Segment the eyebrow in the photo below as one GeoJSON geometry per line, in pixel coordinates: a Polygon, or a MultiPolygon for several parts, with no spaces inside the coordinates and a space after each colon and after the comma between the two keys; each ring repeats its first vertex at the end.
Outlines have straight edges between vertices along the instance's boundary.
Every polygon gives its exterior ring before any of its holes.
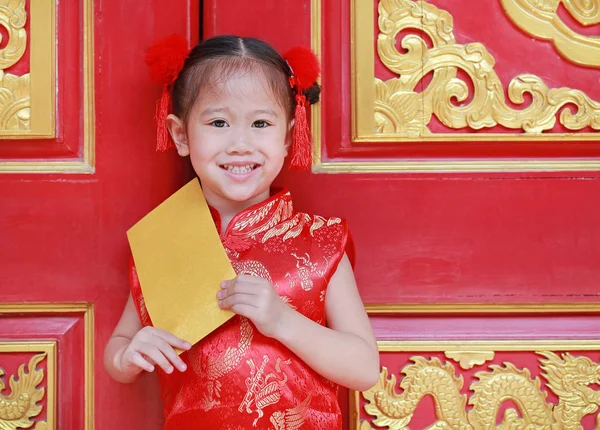
{"type": "MultiPolygon", "coordinates": [[[[207,116],[219,113],[231,114],[230,108],[223,108],[219,107],[215,108],[210,108],[210,107],[201,112],[200,116],[207,116]]],[[[251,112],[252,115],[266,114],[274,117],[278,116],[277,112],[271,109],[259,109],[251,112]]]]}
{"type": "Polygon", "coordinates": [[[278,116],[276,111],[275,111],[271,109],[259,109],[261,110],[256,110],[251,113],[256,114],[265,114],[270,115],[276,117],[278,116]]]}
{"type": "Polygon", "coordinates": [[[230,113],[230,110],[227,108],[222,108],[218,107],[220,108],[208,108],[201,112],[201,116],[205,116],[217,113],[230,113]]]}

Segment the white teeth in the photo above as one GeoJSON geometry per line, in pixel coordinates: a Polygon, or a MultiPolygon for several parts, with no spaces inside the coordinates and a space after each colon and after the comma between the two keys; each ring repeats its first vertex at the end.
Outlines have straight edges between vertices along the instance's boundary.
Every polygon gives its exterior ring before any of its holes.
{"type": "Polygon", "coordinates": [[[230,172],[234,174],[245,174],[249,173],[253,170],[254,166],[253,163],[252,165],[240,166],[224,165],[223,167],[230,172]]]}

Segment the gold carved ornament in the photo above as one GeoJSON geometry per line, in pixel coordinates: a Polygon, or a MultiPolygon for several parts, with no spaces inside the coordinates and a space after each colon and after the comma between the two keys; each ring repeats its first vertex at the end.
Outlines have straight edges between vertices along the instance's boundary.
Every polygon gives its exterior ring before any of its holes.
{"type": "MultiPolygon", "coordinates": [[[[0,130],[30,130],[30,114],[31,106],[30,91],[30,73],[18,76],[5,72],[5,69],[14,65],[22,58],[25,52],[27,43],[27,34],[24,27],[27,19],[25,8],[26,0],[0,0],[0,23],[6,30],[8,34],[8,41],[5,47],[0,50],[0,130]]],[[[0,43],[3,38],[0,34],[0,43]]]]}
{"type": "Polygon", "coordinates": [[[574,63],[586,66],[600,67],[600,36],[588,36],[580,34],[571,29],[558,15],[558,9],[561,3],[580,24],[587,26],[600,24],[600,0],[500,0],[506,13],[510,18],[521,30],[534,37],[551,41],[563,57],[574,63]]]}
{"type": "MultiPolygon", "coordinates": [[[[44,371],[41,369],[37,369],[37,365],[46,358],[46,352],[32,357],[28,364],[28,372],[25,371],[25,366],[21,365],[18,370],[18,376],[12,375],[10,378],[9,385],[11,389],[10,393],[6,395],[0,395],[0,430],[15,430],[21,428],[30,428],[35,423],[29,419],[41,414],[42,406],[37,404],[44,398],[45,391],[44,387],[38,388],[44,378],[44,371]]],[[[0,392],[5,389],[5,384],[1,377],[5,374],[0,368],[0,392]]],[[[42,422],[37,423],[36,429],[41,430],[46,428],[46,424],[42,422]]]]}
{"type": "MultiPolygon", "coordinates": [[[[470,385],[470,389],[473,393],[469,398],[460,392],[463,386],[463,376],[456,376],[454,366],[449,363],[442,364],[438,358],[427,359],[419,356],[411,358],[412,363],[402,369],[404,376],[400,384],[402,392],[396,394],[396,378],[393,374],[388,380],[388,370],[383,368],[378,383],[371,389],[363,393],[363,397],[369,402],[365,407],[366,412],[375,417],[372,423],[377,427],[387,427],[391,429],[405,429],[410,423],[419,403],[424,396],[431,395],[435,403],[437,421],[431,428],[476,429],[483,428],[582,429],[580,422],[585,415],[596,412],[600,404],[600,393],[588,385],[600,383],[600,366],[585,356],[575,357],[568,353],[558,355],[552,352],[538,352],[543,377],[549,382],[545,385],[559,398],[557,406],[547,402],[547,392],[542,390],[540,378],[532,378],[528,369],[520,370],[510,363],[502,365],[490,365],[488,371],[480,371],[474,375],[479,380],[470,385]],[[509,408],[505,411],[502,426],[496,427],[496,416],[501,403],[511,399],[521,411],[509,408]],[[467,399],[472,409],[466,412],[467,399]]],[[[362,421],[359,426],[360,430],[372,429],[370,422],[362,421]]],[[[600,428],[600,417],[596,418],[596,428],[600,428]]]]}
{"type": "Polygon", "coordinates": [[[378,7],[379,13],[378,23],[380,31],[377,42],[378,53],[383,65],[400,76],[385,81],[375,78],[375,92],[374,125],[377,133],[413,137],[432,135],[428,127],[433,114],[446,126],[453,129],[470,128],[477,130],[500,125],[510,129],[521,129],[527,134],[537,134],[553,129],[559,113],[560,123],[569,130],[581,130],[588,126],[595,130],[600,130],[600,103],[593,101],[582,91],[565,88],[551,89],[537,76],[530,74],[522,74],[513,79],[508,86],[508,97],[514,104],[524,104],[524,94],[529,93],[532,97],[531,105],[518,110],[507,105],[502,84],[494,70],[495,60],[481,43],[457,44],[453,32],[453,19],[451,15],[424,1],[398,0],[381,0],[378,7]],[[400,53],[396,47],[396,39],[399,33],[406,30],[423,30],[433,42],[430,49],[422,38],[414,34],[407,34],[400,43],[407,53],[400,53]],[[471,96],[465,82],[456,77],[459,69],[467,73],[473,84],[474,90],[471,96]],[[432,80],[420,94],[415,91],[425,76],[433,71],[432,80]],[[574,114],[566,107],[567,103],[574,105],[577,110],[574,114]]]}
{"type": "Polygon", "coordinates": [[[462,369],[467,370],[472,368],[477,365],[481,365],[488,361],[493,359],[495,355],[494,351],[445,351],[444,354],[447,358],[451,359],[458,363],[462,369]]]}

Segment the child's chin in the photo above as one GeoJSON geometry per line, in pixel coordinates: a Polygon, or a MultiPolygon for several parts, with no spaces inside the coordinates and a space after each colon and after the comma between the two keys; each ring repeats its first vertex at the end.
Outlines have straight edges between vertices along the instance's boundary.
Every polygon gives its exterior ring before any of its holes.
{"type": "Polygon", "coordinates": [[[232,201],[236,202],[241,203],[252,200],[255,200],[265,193],[261,190],[251,189],[245,190],[235,189],[233,190],[229,190],[225,194],[226,198],[232,201]]]}

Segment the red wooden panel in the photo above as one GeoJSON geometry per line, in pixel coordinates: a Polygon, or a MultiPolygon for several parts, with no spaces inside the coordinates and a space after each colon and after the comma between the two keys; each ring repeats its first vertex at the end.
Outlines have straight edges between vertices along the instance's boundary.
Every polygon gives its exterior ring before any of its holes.
{"type": "MultiPolygon", "coordinates": [[[[176,3],[155,0],[148,2],[93,2],[95,103],[96,117],[96,171],[92,175],[30,174],[0,175],[0,236],[5,245],[0,250],[0,302],[94,302],[94,415],[89,417],[98,429],[138,429],[159,430],[162,426],[162,413],[158,389],[152,375],[133,385],[125,385],[112,381],[103,368],[103,348],[119,318],[128,294],[127,265],[130,257],[125,231],[186,181],[190,175],[185,162],[174,155],[159,155],[155,151],[154,105],[161,91],[149,80],[144,62],[144,52],[157,38],[177,32],[197,41],[198,1],[176,3]]],[[[58,77],[63,99],[61,130],[63,142],[78,144],[83,137],[79,128],[68,135],[68,127],[79,127],[81,103],[81,82],[74,78],[82,73],[80,29],[83,0],[59,4],[59,53],[58,77]],[[77,112],[69,112],[65,106],[76,101],[77,112]]],[[[80,391],[64,391],[65,409],[62,414],[69,420],[81,420],[86,413],[81,406],[84,399],[80,391]]],[[[64,367],[58,370],[66,387],[83,384],[75,366],[63,361],[64,367]]],[[[81,357],[79,342],[59,343],[59,354],[81,357]]],[[[64,425],[61,429],[81,429],[85,427],[64,425]]],[[[19,336],[34,337],[34,333],[22,332],[19,336]]],[[[53,327],[57,320],[47,320],[47,325],[53,327]]]]}
{"type": "MultiPolygon", "coordinates": [[[[586,312],[581,306],[579,314],[563,306],[531,307],[527,310],[516,304],[512,311],[496,312],[493,306],[465,306],[462,314],[459,306],[439,308],[439,312],[429,312],[415,307],[398,314],[371,314],[372,325],[381,349],[381,366],[388,368],[388,376],[396,375],[395,393],[401,399],[403,414],[414,411],[408,427],[425,428],[436,421],[435,398],[440,402],[443,419],[450,421],[459,415],[450,415],[449,411],[472,411],[475,405],[471,403],[461,406],[453,402],[459,399],[459,393],[473,400],[477,385],[484,386],[490,403],[479,403],[479,409],[490,413],[496,405],[496,423],[500,425],[508,408],[520,408],[519,415],[532,414],[539,408],[530,393],[547,392],[545,401],[554,406],[558,405],[560,393],[556,392],[556,387],[548,384],[550,380],[562,380],[570,393],[595,390],[597,367],[600,360],[600,318],[595,307],[589,305],[586,312]],[[445,355],[444,351],[493,352],[493,356],[466,367],[459,366],[455,356],[445,355]],[[556,374],[543,369],[547,357],[538,352],[555,352],[554,363],[558,363],[556,374]],[[449,375],[463,378],[462,388],[438,371],[440,364],[451,369],[449,375]],[[570,365],[568,357],[562,355],[567,351],[574,357],[588,357],[570,365]],[[405,380],[412,385],[410,395],[398,385],[405,380]],[[506,390],[505,395],[494,404],[491,399],[501,390],[506,390]],[[431,389],[424,398],[417,394],[429,385],[431,389]],[[506,382],[502,382],[499,374],[506,370],[506,382]],[[540,379],[540,388],[535,387],[534,378],[540,379]],[[528,369],[529,374],[521,374],[522,369],[528,369]],[[430,370],[412,371],[420,368],[430,370]]],[[[365,420],[373,419],[364,408],[369,399],[359,395],[359,417],[365,420]]],[[[593,413],[581,420],[583,428],[594,428],[595,417],[593,413]]],[[[581,405],[594,402],[584,396],[581,405]]],[[[557,417],[559,423],[567,418],[557,417]]],[[[351,398],[356,399],[356,393],[352,393],[351,398]]]]}
{"type": "MultiPolygon", "coordinates": [[[[28,342],[35,344],[36,341],[57,341],[57,384],[54,402],[57,408],[56,423],[58,429],[64,428],[85,429],[85,403],[86,399],[85,362],[85,355],[86,347],[83,314],[40,314],[35,313],[19,315],[0,314],[0,339],[11,341],[28,342]]],[[[32,354],[17,354],[6,353],[0,355],[0,364],[9,375],[4,363],[27,363],[32,354]],[[25,355],[29,357],[25,360],[25,355]]],[[[42,419],[47,415],[45,410],[35,420],[42,419]]],[[[45,405],[49,395],[54,395],[47,392],[43,400],[45,405]]],[[[45,368],[47,360],[43,361],[38,368],[45,368]]]]}
{"type": "Polygon", "coordinates": [[[498,315],[482,313],[453,315],[436,313],[397,315],[370,315],[373,329],[378,340],[435,341],[452,340],[456,341],[479,340],[541,340],[564,339],[579,340],[600,339],[600,316],[595,314],[577,314],[569,313],[561,314],[556,312],[523,314],[507,313],[498,315]]]}
{"type": "MultiPolygon", "coordinates": [[[[461,408],[456,402],[463,394],[470,402],[474,397],[474,392],[471,388],[477,385],[486,386],[483,397],[494,398],[495,391],[505,390],[509,394],[502,402],[479,403],[480,410],[486,411],[484,415],[490,415],[494,407],[497,407],[495,418],[496,425],[506,424],[505,411],[510,408],[517,410],[519,415],[540,419],[539,404],[531,400],[533,393],[541,397],[546,392],[545,402],[556,409],[560,399],[549,387],[539,363],[546,358],[533,352],[496,352],[493,359],[468,370],[461,369],[456,362],[446,357],[443,352],[412,352],[387,352],[381,354],[381,366],[387,368],[390,375],[396,375],[395,391],[399,396],[405,391],[400,388],[399,384],[406,376],[400,372],[411,365],[412,357],[421,357],[428,362],[437,358],[442,365],[453,366],[455,370],[454,376],[463,378],[464,383],[460,391],[454,389],[449,378],[440,377],[441,373],[433,372],[430,380],[423,379],[424,376],[408,377],[414,385],[430,386],[437,385],[432,391],[438,398],[438,405],[441,411],[441,419],[456,424],[457,411],[471,412],[474,407],[468,404],[461,408]],[[525,382],[525,378],[515,378],[510,387],[503,385],[498,379],[493,383],[480,382],[475,375],[480,372],[490,375],[494,371],[489,366],[497,366],[506,370],[505,362],[515,366],[518,372],[528,368],[531,380],[539,379],[540,385],[539,391],[533,382],[525,382]]],[[[432,395],[422,396],[419,402],[416,393],[403,398],[404,413],[414,411],[408,427],[418,429],[426,429],[437,421],[435,403],[432,395]]],[[[569,351],[573,357],[586,357],[596,364],[600,362],[600,351],[569,351]]],[[[574,422],[580,422],[583,429],[595,429],[596,414],[591,413],[579,420],[569,416],[574,422]]],[[[360,419],[370,421],[374,418],[365,412],[364,406],[369,402],[361,396],[359,403],[360,419]]],[[[576,376],[576,373],[565,373],[581,380],[590,381],[584,374],[589,368],[582,367],[582,373],[576,376]]],[[[471,417],[473,427],[482,422],[471,417]]],[[[557,356],[561,356],[564,352],[556,351],[557,356]]],[[[592,400],[588,403],[584,401],[583,404],[594,404],[592,400]]],[[[562,423],[568,420],[557,420],[562,423]]],[[[413,393],[420,390],[414,388],[413,393]]],[[[512,376],[516,373],[509,371],[512,376]]]]}
{"type": "MultiPolygon", "coordinates": [[[[84,31],[85,17],[83,13],[84,1],[68,2],[56,2],[56,74],[56,137],[52,139],[0,139],[0,161],[57,160],[82,160],[84,142],[83,135],[84,117],[83,113],[84,71],[84,31]]],[[[29,62],[28,52],[24,59],[12,68],[19,67],[15,71],[23,72],[24,64],[29,62]]],[[[33,70],[32,75],[37,71],[33,70]]]]}

